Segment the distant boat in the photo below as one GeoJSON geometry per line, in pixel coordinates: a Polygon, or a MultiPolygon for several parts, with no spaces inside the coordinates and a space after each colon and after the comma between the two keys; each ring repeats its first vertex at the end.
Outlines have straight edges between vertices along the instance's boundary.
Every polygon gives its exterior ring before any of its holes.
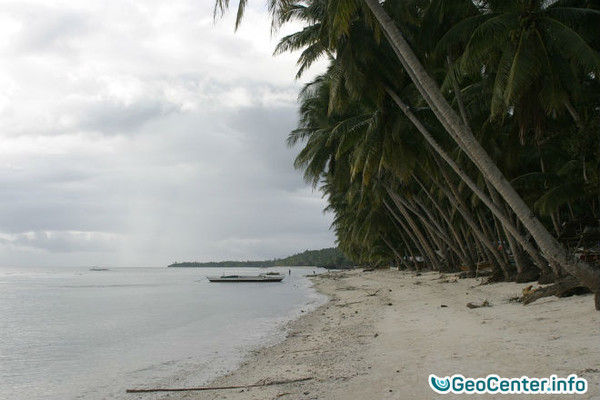
{"type": "Polygon", "coordinates": [[[234,275],[212,276],[208,276],[207,279],[211,282],[280,282],[284,279],[285,275],[273,273],[265,273],[267,274],[251,275],[234,275]]]}
{"type": "Polygon", "coordinates": [[[108,271],[109,269],[110,268],[100,267],[93,267],[89,269],[91,270],[89,271],[108,271]]]}

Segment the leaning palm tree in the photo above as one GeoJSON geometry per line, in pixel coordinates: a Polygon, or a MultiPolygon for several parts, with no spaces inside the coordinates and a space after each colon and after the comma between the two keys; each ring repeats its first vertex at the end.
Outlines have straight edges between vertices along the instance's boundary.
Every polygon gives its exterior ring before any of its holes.
{"type": "MultiPolygon", "coordinates": [[[[573,255],[568,253],[535,216],[528,206],[510,184],[473,135],[469,127],[463,123],[460,118],[443,96],[436,83],[429,75],[396,25],[377,0],[364,0],[380,23],[397,55],[419,91],[445,128],[465,153],[481,171],[485,178],[489,181],[515,213],[524,226],[531,234],[546,257],[552,261],[560,265],[569,273],[577,278],[596,293],[596,308],[600,310],[600,271],[577,259],[573,255]]],[[[600,69],[596,62],[596,72],[600,74],[600,69]]]]}
{"type": "MultiPolygon", "coordinates": [[[[380,28],[417,89],[436,117],[451,137],[477,167],[486,179],[506,202],[535,240],[545,256],[552,262],[560,265],[567,271],[595,293],[596,308],[600,310],[600,270],[592,267],[567,252],[538,219],[504,176],[500,170],[474,136],[470,129],[451,106],[440,90],[436,82],[429,74],[402,33],[398,25],[387,13],[383,5],[377,0],[333,0],[328,2],[327,21],[331,27],[330,38],[332,43],[342,38],[357,16],[361,15],[369,25],[375,26],[374,21],[378,23],[376,31],[380,28]]],[[[275,15],[291,3],[286,0],[270,0],[269,9],[275,15]]],[[[240,22],[248,0],[240,0],[238,4],[238,16],[236,25],[240,22]]],[[[229,0],[216,0],[215,10],[225,11],[229,4],[229,0]]],[[[596,76],[600,76],[600,62],[595,66],[596,76]]]]}
{"type": "MultiPolygon", "coordinates": [[[[336,57],[331,60],[332,69],[330,75],[337,84],[330,86],[336,89],[329,97],[329,105],[339,103],[336,99],[348,97],[344,94],[340,94],[340,88],[346,88],[363,102],[368,98],[378,98],[377,88],[383,93],[387,93],[422,135],[429,144],[491,210],[502,223],[525,248],[535,260],[540,269],[544,270],[546,263],[537,252],[496,204],[491,201],[477,186],[469,176],[464,173],[458,165],[402,100],[397,93],[401,88],[403,72],[397,68],[397,61],[389,57],[389,50],[384,44],[378,45],[362,24],[354,24],[344,39],[339,41],[335,51],[336,57]]],[[[321,26],[314,16],[308,19],[309,26],[297,33],[308,48],[314,48],[316,43],[322,40],[323,35],[307,36],[303,33],[312,29],[312,25],[321,26]]],[[[402,142],[391,143],[395,154],[385,155],[388,164],[394,160],[404,160],[407,153],[402,151],[402,142]]],[[[376,141],[372,143],[366,141],[361,144],[359,154],[367,155],[366,160],[377,160],[370,156],[381,141],[376,141]]],[[[359,167],[363,172],[363,178],[367,180],[373,174],[369,169],[370,162],[362,164],[359,157],[359,167]]],[[[367,137],[385,138],[391,135],[378,133],[367,137]]],[[[519,279],[532,276],[521,270],[519,279]]],[[[283,43],[287,43],[290,37],[298,36],[294,34],[283,39],[283,43]]],[[[485,248],[488,241],[482,240],[485,248]]],[[[333,111],[330,105],[329,112],[333,111]]],[[[293,41],[297,45],[299,41],[293,41]]],[[[384,107],[381,103],[378,107],[384,107]]]]}

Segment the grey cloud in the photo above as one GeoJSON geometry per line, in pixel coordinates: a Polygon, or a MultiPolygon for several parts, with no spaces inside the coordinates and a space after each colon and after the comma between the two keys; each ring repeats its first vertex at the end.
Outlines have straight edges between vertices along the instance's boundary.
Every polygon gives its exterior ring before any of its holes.
{"type": "Polygon", "coordinates": [[[70,53],[76,50],[76,39],[87,33],[93,28],[90,18],[84,14],[72,11],[64,11],[38,4],[32,6],[26,3],[19,7],[12,6],[4,10],[12,14],[14,18],[22,23],[23,30],[17,41],[13,45],[16,52],[23,53],[41,52],[48,53],[70,53]]]}
{"type": "Polygon", "coordinates": [[[2,239],[3,244],[19,247],[28,247],[46,250],[52,252],[68,253],[77,252],[82,252],[115,251],[118,247],[118,241],[113,237],[99,233],[93,232],[92,233],[84,232],[35,231],[16,235],[12,240],[2,239]]]}
{"type": "Polygon", "coordinates": [[[175,260],[210,260],[281,257],[297,251],[333,245],[333,235],[328,230],[331,218],[322,214],[324,202],[307,188],[293,162],[297,149],[287,149],[285,139],[296,123],[296,94],[299,84],[292,81],[295,67],[291,64],[288,75],[280,58],[273,60],[253,35],[231,34],[233,28],[224,20],[215,26],[210,19],[210,8],[193,1],[174,0],[172,4],[146,2],[138,9],[135,3],[107,2],[105,14],[84,1],[70,11],[58,4],[35,13],[31,6],[24,11],[14,3],[10,12],[32,26],[21,33],[17,55],[0,69],[16,84],[10,109],[0,122],[0,134],[3,138],[2,158],[7,165],[0,165],[0,258],[19,264],[82,264],[82,260],[109,260],[111,264],[163,266],[175,260]],[[173,10],[172,21],[162,21],[158,6],[173,10]],[[208,22],[197,22],[208,14],[208,22]]]}
{"type": "Polygon", "coordinates": [[[159,118],[176,111],[175,107],[156,101],[141,101],[128,105],[108,102],[97,104],[85,111],[85,115],[79,125],[75,128],[78,130],[99,132],[103,134],[118,134],[125,135],[137,133],[141,127],[150,121],[159,118]]]}

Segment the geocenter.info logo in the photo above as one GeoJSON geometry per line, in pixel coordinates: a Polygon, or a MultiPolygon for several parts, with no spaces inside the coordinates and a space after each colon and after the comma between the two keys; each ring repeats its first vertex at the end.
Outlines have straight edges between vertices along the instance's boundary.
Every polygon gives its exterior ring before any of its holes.
{"type": "Polygon", "coordinates": [[[576,374],[572,374],[565,378],[561,378],[556,375],[552,375],[547,378],[531,378],[524,376],[517,378],[504,378],[494,374],[491,374],[484,378],[471,378],[458,374],[441,378],[431,373],[429,377],[429,385],[436,392],[440,394],[452,393],[457,394],[483,394],[487,393],[494,394],[581,394],[586,393],[588,386],[587,380],[583,378],[579,378],[576,374]]]}

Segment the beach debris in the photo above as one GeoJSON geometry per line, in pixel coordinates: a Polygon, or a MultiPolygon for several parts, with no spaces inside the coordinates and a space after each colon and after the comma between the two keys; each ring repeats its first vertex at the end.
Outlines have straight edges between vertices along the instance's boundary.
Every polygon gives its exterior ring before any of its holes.
{"type": "Polygon", "coordinates": [[[367,296],[371,297],[377,295],[377,293],[382,289],[377,289],[377,290],[373,292],[369,290],[366,290],[367,294],[367,296]]]}
{"type": "Polygon", "coordinates": [[[125,393],[140,393],[163,392],[171,392],[194,391],[224,390],[231,389],[245,389],[254,387],[258,387],[278,385],[308,381],[314,379],[313,377],[305,377],[303,378],[280,380],[271,380],[267,378],[259,381],[253,384],[242,385],[220,386],[191,387],[189,388],[162,388],[140,389],[127,389],[125,393]]]}
{"type": "Polygon", "coordinates": [[[442,308],[446,308],[449,306],[447,305],[443,304],[439,306],[442,308]]]}
{"type": "Polygon", "coordinates": [[[345,287],[340,287],[335,290],[337,291],[354,291],[359,289],[359,288],[352,286],[343,286],[345,287]]]}
{"type": "Polygon", "coordinates": [[[458,277],[451,277],[449,278],[441,279],[437,282],[440,283],[456,283],[458,281],[458,277]]]}
{"type": "Polygon", "coordinates": [[[574,278],[567,278],[550,286],[540,287],[533,290],[526,291],[531,285],[527,287],[523,290],[523,295],[519,300],[525,305],[529,304],[541,298],[552,296],[561,297],[568,297],[574,295],[590,293],[589,289],[583,286],[574,278]]]}
{"type": "Polygon", "coordinates": [[[471,309],[478,308],[487,307],[491,307],[491,304],[486,300],[479,304],[478,304],[470,302],[469,303],[468,302],[466,306],[471,309]]]}
{"type": "Polygon", "coordinates": [[[351,305],[358,304],[362,303],[362,301],[354,301],[356,302],[351,302],[334,305],[337,307],[347,307],[351,305]]]}
{"type": "Polygon", "coordinates": [[[529,285],[523,289],[522,292],[523,296],[525,296],[534,292],[540,288],[537,288],[533,289],[533,285],[529,285]]]}

